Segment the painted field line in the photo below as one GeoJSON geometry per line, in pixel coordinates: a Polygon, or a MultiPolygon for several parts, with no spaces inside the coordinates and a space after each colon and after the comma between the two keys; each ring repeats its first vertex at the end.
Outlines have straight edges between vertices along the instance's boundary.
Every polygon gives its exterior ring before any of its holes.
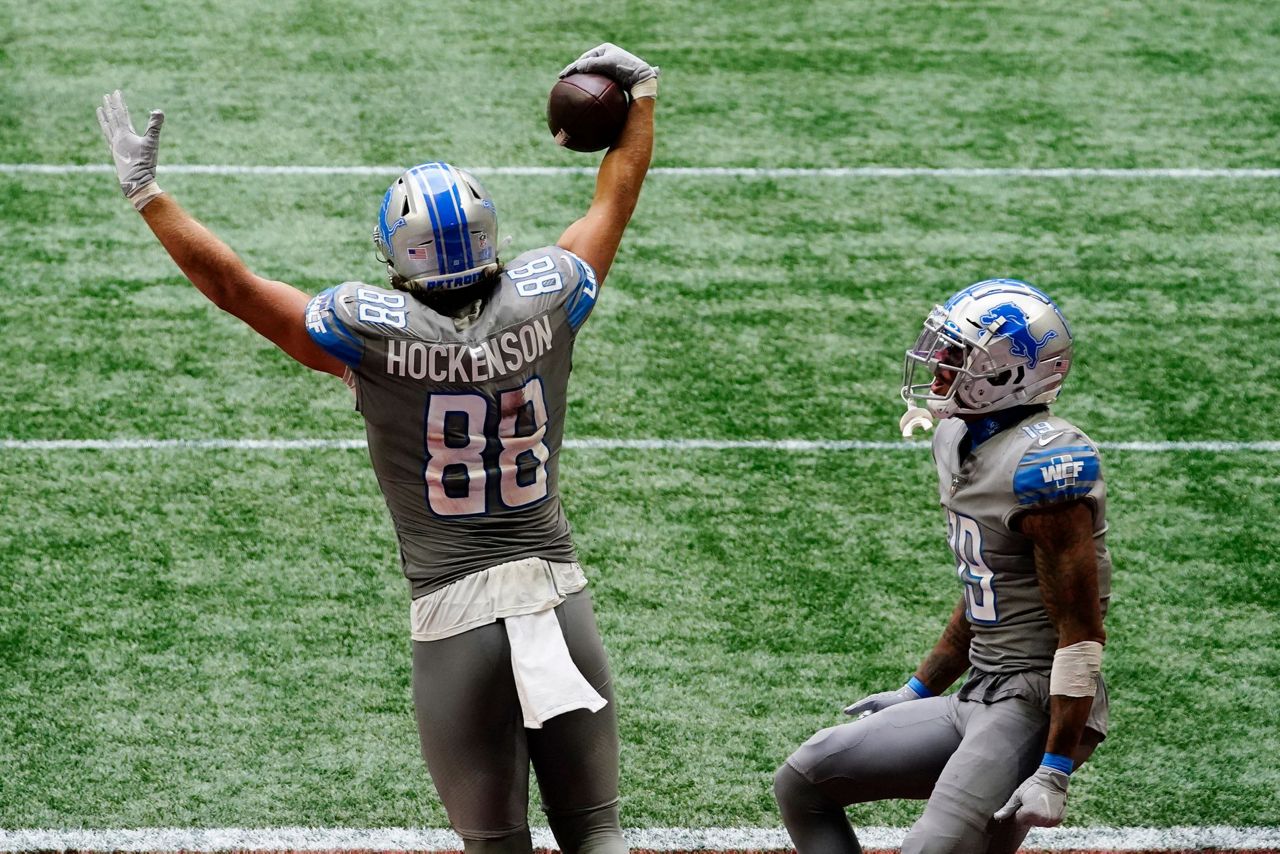
{"type": "MultiPolygon", "coordinates": [[[[1024,168],[1016,167],[864,167],[652,167],[648,174],[659,176],[724,178],[830,178],[873,179],[926,177],[969,179],[1004,178],[1041,179],[1095,179],[1134,180],[1275,179],[1280,178],[1280,168],[1113,168],[1097,167],[1024,168]]],[[[160,164],[159,175],[193,175],[374,176],[393,177],[403,172],[403,167],[348,165],[310,166],[300,165],[160,164]]],[[[551,176],[596,175],[596,167],[542,166],[475,166],[468,169],[479,176],[551,176]]],[[[109,163],[77,164],[0,163],[0,174],[49,174],[114,173],[114,167],[109,163]]]]}
{"type": "MultiPolygon", "coordinates": [[[[362,450],[368,448],[364,438],[342,439],[181,439],[118,438],[114,439],[0,439],[0,451],[42,451],[217,450],[279,451],[298,450],[362,450]]],[[[898,451],[926,451],[930,445],[922,441],[824,440],[731,440],[679,438],[668,439],[569,438],[562,443],[566,449],[599,450],[653,450],[676,451],[719,450],[770,450],[786,452],[898,451]]],[[[1280,441],[1198,441],[1098,442],[1100,449],[1152,453],[1189,452],[1225,453],[1280,453],[1280,441]]]]}
{"type": "MultiPolygon", "coordinates": [[[[365,829],[284,827],[260,829],[228,828],[156,828],[88,830],[0,830],[0,852],[68,850],[100,852],[123,851],[213,852],[218,851],[460,851],[462,842],[450,829],[384,828],[365,829]]],[[[1280,828],[1211,826],[1158,828],[1108,827],[1033,829],[1023,848],[1051,851],[1081,850],[1098,851],[1180,851],[1209,848],[1238,851],[1280,847],[1280,828]]],[[[652,828],[624,830],[629,848],[653,851],[763,851],[792,849],[791,841],[783,828],[652,828]]],[[[857,829],[861,843],[867,849],[899,848],[907,828],[866,827],[857,829]]],[[[555,849],[556,843],[547,828],[532,828],[534,847],[555,849]]]]}

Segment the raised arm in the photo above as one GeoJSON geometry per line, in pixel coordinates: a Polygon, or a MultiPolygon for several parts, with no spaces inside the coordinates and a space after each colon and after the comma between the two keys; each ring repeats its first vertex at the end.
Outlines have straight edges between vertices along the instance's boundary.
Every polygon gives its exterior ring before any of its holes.
{"type": "Polygon", "coordinates": [[[617,140],[604,157],[598,171],[594,196],[586,214],[569,226],[557,242],[559,246],[576,254],[594,268],[598,282],[603,282],[612,264],[624,232],[636,206],[652,155],[658,70],[631,54],[613,45],[606,44],[589,51],[561,72],[561,76],[575,71],[605,74],[630,91],[632,99],[627,120],[617,140]]]}
{"type": "Polygon", "coordinates": [[[304,318],[309,295],[290,285],[256,276],[226,244],[160,190],[155,180],[159,135],[164,113],[153,112],[143,135],[136,134],[119,91],[105,97],[97,116],[112,152],[122,189],[182,272],[215,305],[240,319],[300,363],[315,370],[342,376],[346,366],[315,344],[307,333],[304,318]]]}
{"type": "Polygon", "coordinates": [[[1092,513],[1086,503],[1075,501],[1027,512],[1020,519],[1019,530],[1032,541],[1038,582],[1047,611],[1060,636],[1050,678],[1050,722],[1043,761],[1035,773],[1024,782],[995,817],[1001,820],[1015,815],[1023,825],[1056,826],[1065,814],[1067,784],[1073,767],[1072,760],[1094,702],[1105,636],[1102,619],[1092,513]]]}

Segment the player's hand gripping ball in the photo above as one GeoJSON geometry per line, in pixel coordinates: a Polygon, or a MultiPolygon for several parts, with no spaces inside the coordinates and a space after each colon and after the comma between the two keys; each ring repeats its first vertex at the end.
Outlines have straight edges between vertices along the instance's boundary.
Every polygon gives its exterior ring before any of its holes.
{"type": "Polygon", "coordinates": [[[602,150],[612,145],[625,124],[629,108],[628,97],[619,84],[609,77],[591,73],[571,73],[557,81],[550,93],[547,108],[548,127],[558,144],[575,151],[588,152],[602,150]]]}

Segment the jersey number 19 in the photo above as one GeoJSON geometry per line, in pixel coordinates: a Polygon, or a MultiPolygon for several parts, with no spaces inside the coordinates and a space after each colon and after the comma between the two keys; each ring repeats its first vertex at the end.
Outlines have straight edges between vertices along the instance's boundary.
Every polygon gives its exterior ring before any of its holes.
{"type": "Polygon", "coordinates": [[[957,571],[964,586],[968,618],[974,623],[993,624],[999,621],[995,594],[992,584],[994,573],[987,565],[982,555],[982,531],[976,520],[947,510],[948,533],[950,545],[958,560],[957,571]]]}

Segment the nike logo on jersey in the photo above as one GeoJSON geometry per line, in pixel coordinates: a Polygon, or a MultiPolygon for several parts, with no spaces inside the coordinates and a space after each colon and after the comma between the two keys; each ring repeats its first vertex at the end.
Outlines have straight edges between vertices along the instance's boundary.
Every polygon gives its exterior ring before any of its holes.
{"type": "Polygon", "coordinates": [[[1042,436],[1037,441],[1036,445],[1043,447],[1055,439],[1063,435],[1066,431],[1062,430],[1042,436]]]}

